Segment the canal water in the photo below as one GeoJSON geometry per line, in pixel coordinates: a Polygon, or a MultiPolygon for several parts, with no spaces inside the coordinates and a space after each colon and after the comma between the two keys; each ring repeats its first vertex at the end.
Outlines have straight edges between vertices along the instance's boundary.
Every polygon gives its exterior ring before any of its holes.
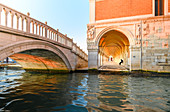
{"type": "Polygon", "coordinates": [[[145,112],[147,109],[147,112],[170,112],[170,77],[135,77],[115,75],[109,75],[93,74],[83,73],[61,74],[38,74],[28,73],[22,70],[10,70],[6,71],[2,70],[0,72],[0,112],[54,112],[58,111],[63,112],[132,112],[130,111],[139,112],[145,112]]]}

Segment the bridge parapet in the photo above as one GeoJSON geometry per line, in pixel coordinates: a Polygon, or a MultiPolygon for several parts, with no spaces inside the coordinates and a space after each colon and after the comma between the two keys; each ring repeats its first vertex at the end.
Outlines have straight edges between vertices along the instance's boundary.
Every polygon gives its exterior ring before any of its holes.
{"type": "Polygon", "coordinates": [[[77,46],[78,45],[73,42],[73,39],[71,39],[66,35],[62,34],[58,29],[56,30],[51,27],[47,25],[47,22],[43,23],[33,18],[31,18],[29,13],[26,15],[13,9],[2,4],[0,4],[0,26],[2,27],[9,28],[24,34],[29,34],[34,35],[34,37],[38,38],[51,39],[49,40],[58,43],[60,43],[62,46],[71,48],[73,52],[77,54],[78,56],[87,61],[88,61],[88,57],[86,53],[77,46]]]}

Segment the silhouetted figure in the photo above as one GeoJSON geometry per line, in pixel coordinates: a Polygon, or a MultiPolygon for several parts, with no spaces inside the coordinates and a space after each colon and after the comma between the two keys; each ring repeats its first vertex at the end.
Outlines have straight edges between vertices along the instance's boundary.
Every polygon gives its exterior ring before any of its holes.
{"type": "Polygon", "coordinates": [[[122,58],[119,64],[120,66],[123,62],[123,61],[122,58]]]}
{"type": "Polygon", "coordinates": [[[6,63],[9,63],[9,60],[7,56],[6,61],[6,63]]]}

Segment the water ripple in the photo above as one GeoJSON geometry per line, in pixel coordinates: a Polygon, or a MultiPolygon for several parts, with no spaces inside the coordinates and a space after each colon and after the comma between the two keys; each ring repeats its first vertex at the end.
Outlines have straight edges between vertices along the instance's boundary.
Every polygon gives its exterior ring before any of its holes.
{"type": "Polygon", "coordinates": [[[46,111],[54,112],[58,111],[63,112],[121,112],[129,112],[134,111],[136,112],[145,111],[168,112],[170,109],[170,78],[156,77],[158,78],[149,77],[151,78],[139,78],[126,76],[114,75],[102,75],[100,74],[96,75],[84,73],[62,74],[52,74],[54,75],[46,74],[35,74],[29,73],[22,71],[8,70],[8,75],[5,71],[0,71],[0,111],[11,111],[18,112],[23,111],[34,112],[48,112],[46,111]]]}

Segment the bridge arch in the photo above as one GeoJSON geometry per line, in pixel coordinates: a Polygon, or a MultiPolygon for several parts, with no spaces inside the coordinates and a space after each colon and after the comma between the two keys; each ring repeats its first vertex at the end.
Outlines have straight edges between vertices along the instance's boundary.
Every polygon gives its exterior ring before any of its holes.
{"type": "Polygon", "coordinates": [[[117,64],[118,65],[122,58],[124,62],[123,65],[129,68],[130,68],[130,62],[131,64],[130,55],[131,51],[130,51],[129,47],[134,45],[134,37],[132,33],[128,30],[127,29],[120,26],[110,26],[104,29],[97,35],[95,43],[98,48],[98,66],[107,65],[117,64]],[[113,57],[113,60],[109,58],[112,57],[113,57]],[[110,62],[113,61],[115,62],[110,62]]]}
{"type": "Polygon", "coordinates": [[[5,58],[15,54],[30,50],[40,49],[49,51],[55,54],[62,59],[62,60],[66,66],[69,71],[73,70],[72,69],[71,64],[65,54],[58,47],[48,42],[37,40],[27,40],[23,41],[17,42],[16,43],[5,46],[0,49],[0,60],[6,59],[5,58]]]}

